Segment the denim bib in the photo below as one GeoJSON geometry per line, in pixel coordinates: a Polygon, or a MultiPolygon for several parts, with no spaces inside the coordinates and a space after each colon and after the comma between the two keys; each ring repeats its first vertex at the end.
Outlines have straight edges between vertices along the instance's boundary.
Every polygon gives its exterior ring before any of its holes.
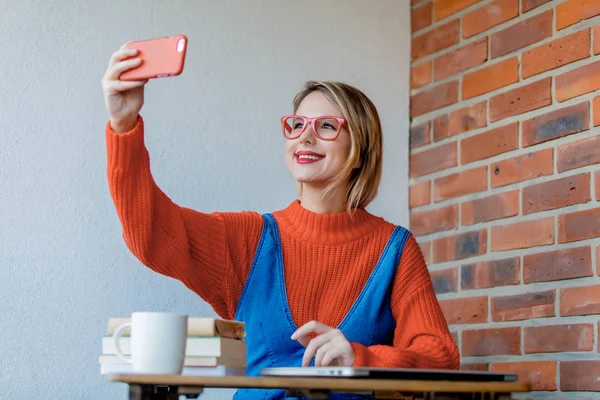
{"type": "MultiPolygon", "coordinates": [[[[305,349],[299,342],[290,338],[293,332],[298,328],[293,321],[287,299],[279,231],[273,214],[265,214],[263,228],[253,263],[237,306],[235,319],[245,322],[247,349],[247,376],[260,376],[260,369],[268,367],[300,367],[305,349]]],[[[348,341],[360,343],[365,346],[378,345],[392,345],[395,327],[395,322],[391,310],[390,302],[393,279],[409,232],[401,227],[396,227],[391,236],[375,268],[354,304],[338,326],[348,341]]],[[[275,389],[239,389],[234,396],[234,400],[259,399],[277,400],[286,399],[285,390],[275,389]]],[[[373,399],[371,395],[332,393],[330,398],[343,400],[360,399],[373,399]]]]}

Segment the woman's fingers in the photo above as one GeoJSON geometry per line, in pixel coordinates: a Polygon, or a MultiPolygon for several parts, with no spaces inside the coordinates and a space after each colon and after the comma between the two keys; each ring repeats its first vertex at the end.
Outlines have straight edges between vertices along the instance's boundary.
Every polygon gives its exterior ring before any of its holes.
{"type": "Polygon", "coordinates": [[[111,67],[119,62],[124,60],[129,57],[131,57],[137,55],[139,51],[136,49],[128,48],[124,47],[125,45],[113,53],[110,58],[109,63],[109,67],[111,67]]]}
{"type": "Polygon", "coordinates": [[[110,81],[114,80],[118,80],[121,74],[126,71],[136,67],[141,64],[141,59],[137,58],[127,60],[118,62],[119,63],[115,64],[107,69],[104,79],[110,81]]]}
{"type": "Polygon", "coordinates": [[[105,90],[111,93],[127,91],[144,85],[147,83],[147,80],[141,81],[123,81],[117,80],[115,81],[108,81],[105,86],[105,90]]]}

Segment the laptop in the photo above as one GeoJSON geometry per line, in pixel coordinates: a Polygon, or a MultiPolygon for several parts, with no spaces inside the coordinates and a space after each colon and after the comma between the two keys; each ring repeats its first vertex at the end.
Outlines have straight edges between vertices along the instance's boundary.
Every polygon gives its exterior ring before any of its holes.
{"type": "Polygon", "coordinates": [[[515,382],[518,378],[516,374],[506,373],[496,373],[484,371],[447,370],[397,368],[354,367],[272,367],[260,369],[260,374],[264,376],[289,377],[325,377],[383,379],[406,380],[454,381],[487,382],[515,382]]]}

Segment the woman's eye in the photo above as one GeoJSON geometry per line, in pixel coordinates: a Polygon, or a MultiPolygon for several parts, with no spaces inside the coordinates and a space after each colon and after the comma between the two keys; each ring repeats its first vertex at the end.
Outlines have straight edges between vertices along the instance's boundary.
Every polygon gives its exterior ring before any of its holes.
{"type": "Polygon", "coordinates": [[[297,124],[296,122],[293,126],[294,129],[301,129],[303,125],[302,123],[298,122],[297,124]]]}
{"type": "Polygon", "coordinates": [[[336,128],[332,125],[328,123],[324,123],[326,124],[323,124],[323,127],[327,129],[334,129],[336,128]]]}

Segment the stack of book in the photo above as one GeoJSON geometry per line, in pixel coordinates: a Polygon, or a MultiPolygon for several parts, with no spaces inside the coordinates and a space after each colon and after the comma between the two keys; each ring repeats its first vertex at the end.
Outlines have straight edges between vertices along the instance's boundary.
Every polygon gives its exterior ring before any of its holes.
{"type": "MultiPolygon", "coordinates": [[[[188,335],[186,345],[186,355],[184,360],[183,375],[233,375],[242,376],[246,375],[246,356],[245,327],[243,322],[206,317],[188,317],[188,335]]],[[[118,326],[124,323],[130,322],[130,318],[118,317],[109,318],[106,334],[102,338],[102,349],[99,359],[101,374],[124,373],[133,373],[132,365],[120,358],[116,353],[113,335],[118,326]]],[[[122,352],[126,355],[130,355],[130,335],[129,328],[125,328],[120,340],[122,352]]]]}

